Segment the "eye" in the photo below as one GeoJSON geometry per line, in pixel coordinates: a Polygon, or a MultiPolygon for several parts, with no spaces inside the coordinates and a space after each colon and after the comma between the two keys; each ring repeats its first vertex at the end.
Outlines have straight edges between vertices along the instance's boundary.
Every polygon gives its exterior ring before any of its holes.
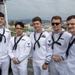
{"type": "Polygon", "coordinates": [[[75,25],[75,23],[67,23],[67,26],[71,25],[75,25]]]}

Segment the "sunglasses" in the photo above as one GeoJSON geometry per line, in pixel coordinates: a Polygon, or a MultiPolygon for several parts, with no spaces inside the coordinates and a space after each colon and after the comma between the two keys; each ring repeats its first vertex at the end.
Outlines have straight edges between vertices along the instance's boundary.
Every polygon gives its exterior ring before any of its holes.
{"type": "Polygon", "coordinates": [[[55,22],[57,23],[51,23],[53,27],[55,24],[57,26],[61,23],[55,22]]]}

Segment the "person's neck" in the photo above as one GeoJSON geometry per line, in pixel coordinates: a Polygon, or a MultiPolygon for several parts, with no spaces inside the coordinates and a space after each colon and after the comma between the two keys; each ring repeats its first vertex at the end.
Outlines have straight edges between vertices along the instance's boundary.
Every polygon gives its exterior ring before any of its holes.
{"type": "Polygon", "coordinates": [[[39,33],[42,32],[42,29],[41,29],[35,32],[39,33]]]}
{"type": "Polygon", "coordinates": [[[63,29],[59,29],[59,30],[53,32],[56,34],[60,33],[62,30],[63,29]]]}
{"type": "Polygon", "coordinates": [[[19,35],[17,33],[17,37],[20,37],[24,34],[19,35]]]}

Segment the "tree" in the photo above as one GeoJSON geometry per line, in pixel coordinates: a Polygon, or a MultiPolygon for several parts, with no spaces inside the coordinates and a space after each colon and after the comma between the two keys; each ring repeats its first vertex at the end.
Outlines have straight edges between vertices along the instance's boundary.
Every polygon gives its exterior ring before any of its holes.
{"type": "Polygon", "coordinates": [[[15,22],[14,21],[10,21],[9,24],[11,26],[15,24],[15,22]]]}

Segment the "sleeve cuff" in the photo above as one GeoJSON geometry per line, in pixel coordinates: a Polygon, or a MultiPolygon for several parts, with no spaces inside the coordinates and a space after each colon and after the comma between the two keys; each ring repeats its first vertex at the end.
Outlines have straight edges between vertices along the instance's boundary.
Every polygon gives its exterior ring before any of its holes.
{"type": "Polygon", "coordinates": [[[45,62],[46,65],[48,65],[50,64],[45,62]]]}
{"type": "Polygon", "coordinates": [[[49,63],[49,61],[46,61],[45,64],[48,65],[49,63]]]}
{"type": "Polygon", "coordinates": [[[64,60],[63,56],[61,56],[61,59],[64,60]]]}

